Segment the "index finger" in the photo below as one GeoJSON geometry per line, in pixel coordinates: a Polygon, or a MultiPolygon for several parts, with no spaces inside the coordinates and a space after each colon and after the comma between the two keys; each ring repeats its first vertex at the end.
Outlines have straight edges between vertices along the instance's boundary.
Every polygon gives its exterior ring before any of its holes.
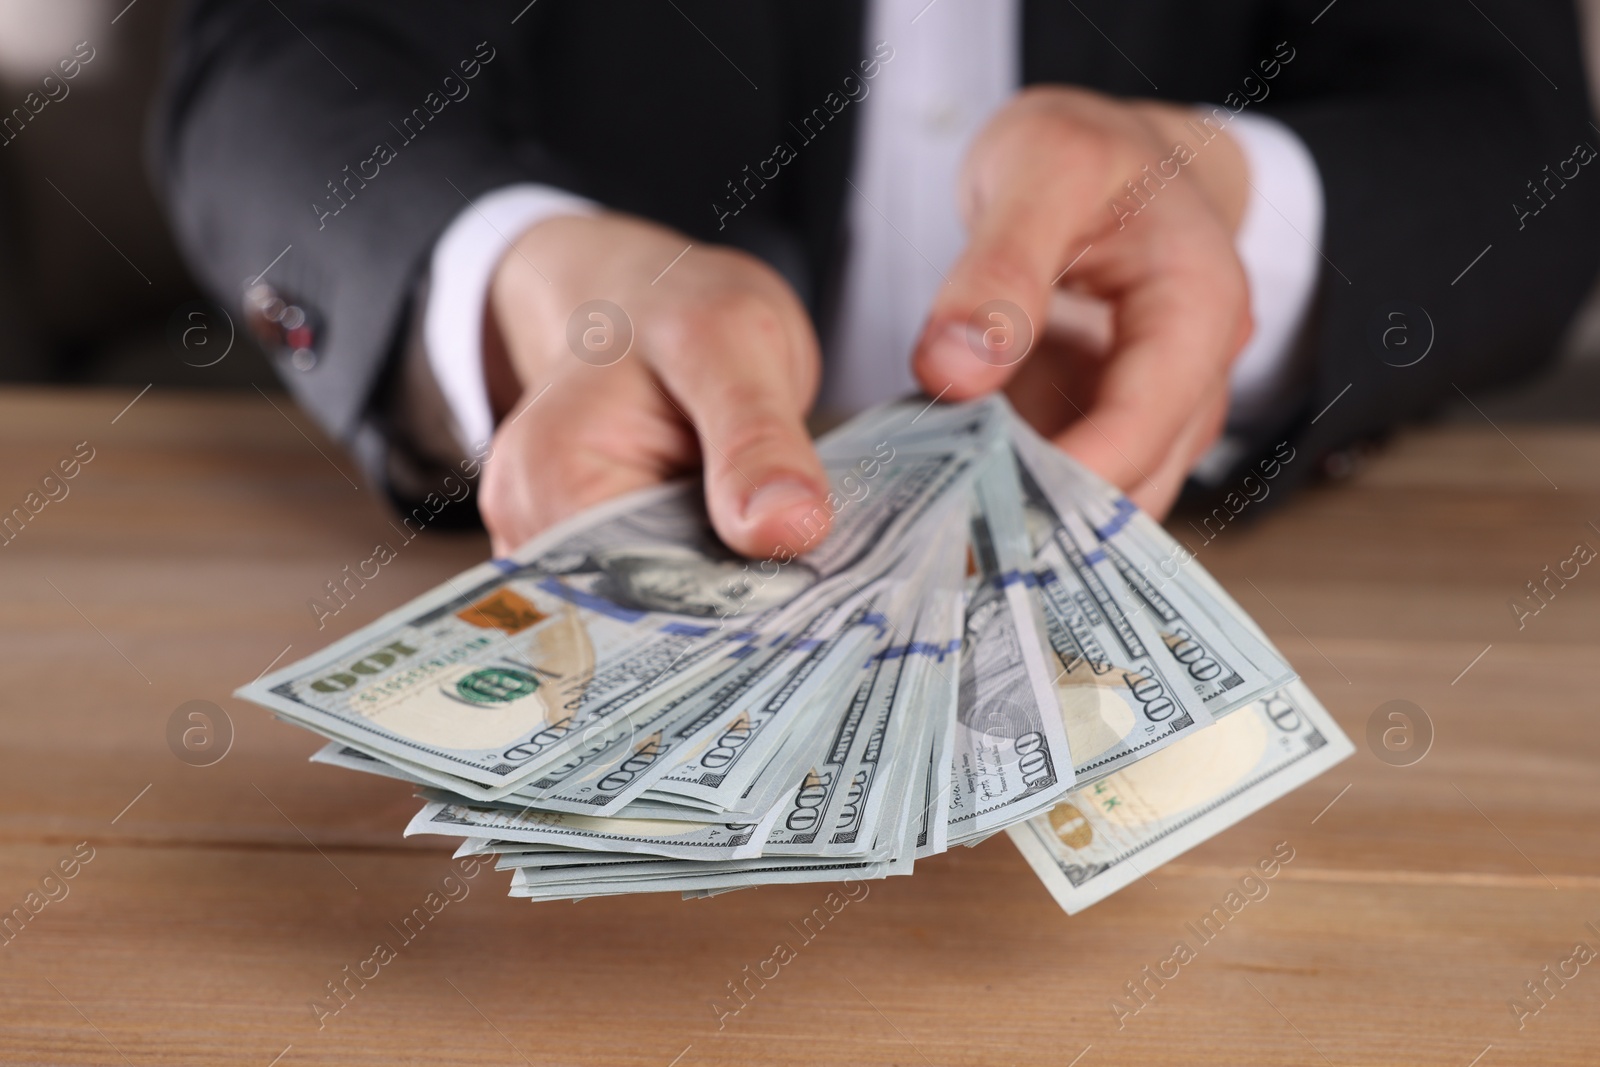
{"type": "Polygon", "coordinates": [[[695,427],[701,446],[708,511],[718,533],[729,546],[746,555],[801,554],[818,546],[832,522],[826,503],[829,482],[803,422],[810,399],[810,375],[797,375],[795,365],[816,361],[815,344],[799,306],[733,289],[671,314],[672,326],[656,331],[648,357],[659,376],[662,395],[695,427]]]}

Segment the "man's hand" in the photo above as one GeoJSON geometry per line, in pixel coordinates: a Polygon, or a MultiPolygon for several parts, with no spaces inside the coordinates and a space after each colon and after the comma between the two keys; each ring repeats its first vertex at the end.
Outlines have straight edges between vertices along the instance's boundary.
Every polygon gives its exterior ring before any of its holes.
{"type": "Polygon", "coordinates": [[[1202,141],[1199,114],[1167,104],[1119,101],[1078,89],[1046,88],[1023,91],[979,134],[964,164],[960,194],[970,242],[939,292],[914,357],[914,369],[927,393],[960,400],[1004,387],[1021,414],[1068,451],[1158,516],[1169,509],[1193,463],[1218,436],[1226,418],[1228,369],[1251,333],[1247,283],[1232,241],[1250,192],[1244,158],[1224,131],[1202,141]]]}
{"type": "Polygon", "coordinates": [[[802,531],[827,527],[826,477],[802,422],[819,380],[819,349],[805,310],[783,280],[759,261],[733,250],[695,246],[674,231],[622,215],[550,218],[524,232],[496,269],[485,326],[485,367],[498,426],[481,484],[480,507],[497,555],[503,555],[544,528],[594,503],[704,466],[707,503],[715,529],[728,545],[750,556],[807,549],[802,531]],[[579,310],[591,300],[609,301],[625,318],[610,309],[579,310]]]}

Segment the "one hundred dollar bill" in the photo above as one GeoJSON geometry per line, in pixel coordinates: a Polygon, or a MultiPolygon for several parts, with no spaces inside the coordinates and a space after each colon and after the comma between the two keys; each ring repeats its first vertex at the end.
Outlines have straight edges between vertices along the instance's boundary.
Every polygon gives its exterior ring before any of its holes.
{"type": "Polygon", "coordinates": [[[863,677],[828,740],[823,755],[805,774],[799,786],[788,795],[763,855],[859,856],[868,854],[886,827],[899,822],[901,792],[894,788],[916,764],[907,754],[923,748],[921,721],[948,714],[948,710],[917,699],[928,694],[922,677],[947,659],[954,668],[954,641],[940,642],[934,626],[926,625],[875,653],[863,668],[863,677]]]}
{"type": "Polygon", "coordinates": [[[1024,577],[1028,572],[1028,545],[1017,483],[1017,471],[1008,449],[994,449],[980,479],[969,514],[971,560],[975,570],[965,621],[959,677],[948,829],[951,841],[986,835],[1052,801],[1072,787],[1075,778],[1067,731],[1056,704],[1035,611],[1027,596],[1024,577]]]}
{"type": "Polygon", "coordinates": [[[496,807],[428,802],[406,828],[405,835],[430,834],[491,838],[497,841],[538,843],[609,852],[642,853],[673,859],[731,859],[759,856],[771,821],[737,824],[691,823],[654,820],[632,820],[528,811],[520,813],[496,807]]]}
{"type": "Polygon", "coordinates": [[[1155,868],[1222,831],[1337,764],[1354,752],[1352,744],[1304,684],[1295,682],[1281,690],[1123,770],[1075,792],[1049,812],[1008,829],[1009,835],[1060,906],[1071,915],[1136,881],[1155,868]]]}
{"type": "Polygon", "coordinates": [[[1054,704],[1064,725],[1079,786],[1139,760],[1213,721],[1203,697],[1186,685],[1179,665],[1168,657],[1148,619],[1131,614],[1103,560],[1086,555],[1071,527],[1078,517],[1057,504],[1033,476],[1032,464],[1020,464],[1022,494],[1034,556],[1029,588],[1043,623],[1043,637],[1053,678],[1054,704]]]}
{"type": "Polygon", "coordinates": [[[1063,513],[1073,515],[1065,525],[1085,556],[1108,564],[1107,579],[1130,617],[1145,618],[1161,638],[1158,654],[1164,652],[1217,717],[1281,687],[1295,676],[1292,669],[1256,624],[1213,578],[1161,526],[1110,485],[1097,478],[1012,416],[1010,420],[1012,444],[1035,472],[1040,495],[1049,496],[1063,513]]]}

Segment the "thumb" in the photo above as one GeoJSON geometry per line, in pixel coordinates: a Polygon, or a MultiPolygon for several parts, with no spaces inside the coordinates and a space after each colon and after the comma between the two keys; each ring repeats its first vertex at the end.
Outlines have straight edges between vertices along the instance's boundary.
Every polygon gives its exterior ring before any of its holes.
{"type": "Polygon", "coordinates": [[[945,395],[955,401],[991,393],[1006,383],[1032,347],[1047,318],[1050,285],[1059,246],[1043,247],[1038,238],[1039,228],[1020,218],[1021,212],[990,208],[980,218],[969,244],[947,276],[948,283],[939,290],[913,357],[913,372],[928,395],[945,395]]]}
{"type": "Polygon", "coordinates": [[[818,546],[830,529],[832,513],[827,503],[829,482],[801,417],[809,398],[794,383],[786,353],[768,350],[749,332],[732,330],[728,336],[698,345],[691,359],[670,362],[693,370],[680,375],[666,375],[666,384],[700,438],[708,512],[718,535],[734,550],[754,558],[786,553],[801,554],[818,546]]]}
{"type": "Polygon", "coordinates": [[[1084,251],[1094,223],[1095,192],[1104,184],[1107,168],[1096,163],[1105,153],[1081,149],[1085,140],[1053,121],[1035,122],[1036,116],[1018,112],[978,140],[966,167],[967,201],[972,206],[969,243],[948,274],[947,283],[938,292],[913,357],[913,371],[930,396],[948,390],[951,399],[965,399],[991,392],[1007,382],[1044,330],[1048,316],[1050,293],[1060,273],[1084,251]]]}

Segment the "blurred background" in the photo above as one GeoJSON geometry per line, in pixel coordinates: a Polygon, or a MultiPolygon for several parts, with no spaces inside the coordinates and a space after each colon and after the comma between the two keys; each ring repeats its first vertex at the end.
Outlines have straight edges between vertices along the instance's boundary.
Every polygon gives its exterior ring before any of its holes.
{"type": "Polygon", "coordinates": [[[150,115],[164,67],[167,30],[179,0],[0,0],[0,118],[14,115],[31,92],[49,101],[25,123],[0,124],[0,381],[238,388],[277,382],[270,365],[242,329],[225,359],[206,367],[213,355],[180,344],[186,315],[201,296],[173,244],[148,171],[146,145],[150,115]],[[92,55],[71,81],[60,81],[60,59],[92,55]],[[49,94],[42,78],[54,73],[49,94]]]}
{"type": "MultiPolygon", "coordinates": [[[[181,341],[202,296],[174,249],[149,179],[146,152],[148,118],[163,66],[166,28],[181,0],[0,0],[0,117],[12,116],[32,91],[43,99],[42,80],[65,57],[92,55],[75,79],[51,87],[48,102],[25,121],[0,125],[0,381],[241,389],[276,382],[271,367],[241,331],[224,359],[212,363],[225,338],[212,340],[210,350],[181,341]]],[[[1558,361],[1538,381],[1477,401],[1495,418],[1534,421],[1600,421],[1600,292],[1600,287],[1568,330],[1558,361]]],[[[1600,100],[1600,0],[1583,0],[1592,95],[1600,100]]],[[[1482,418],[1464,403],[1445,417],[1482,418]]]]}

